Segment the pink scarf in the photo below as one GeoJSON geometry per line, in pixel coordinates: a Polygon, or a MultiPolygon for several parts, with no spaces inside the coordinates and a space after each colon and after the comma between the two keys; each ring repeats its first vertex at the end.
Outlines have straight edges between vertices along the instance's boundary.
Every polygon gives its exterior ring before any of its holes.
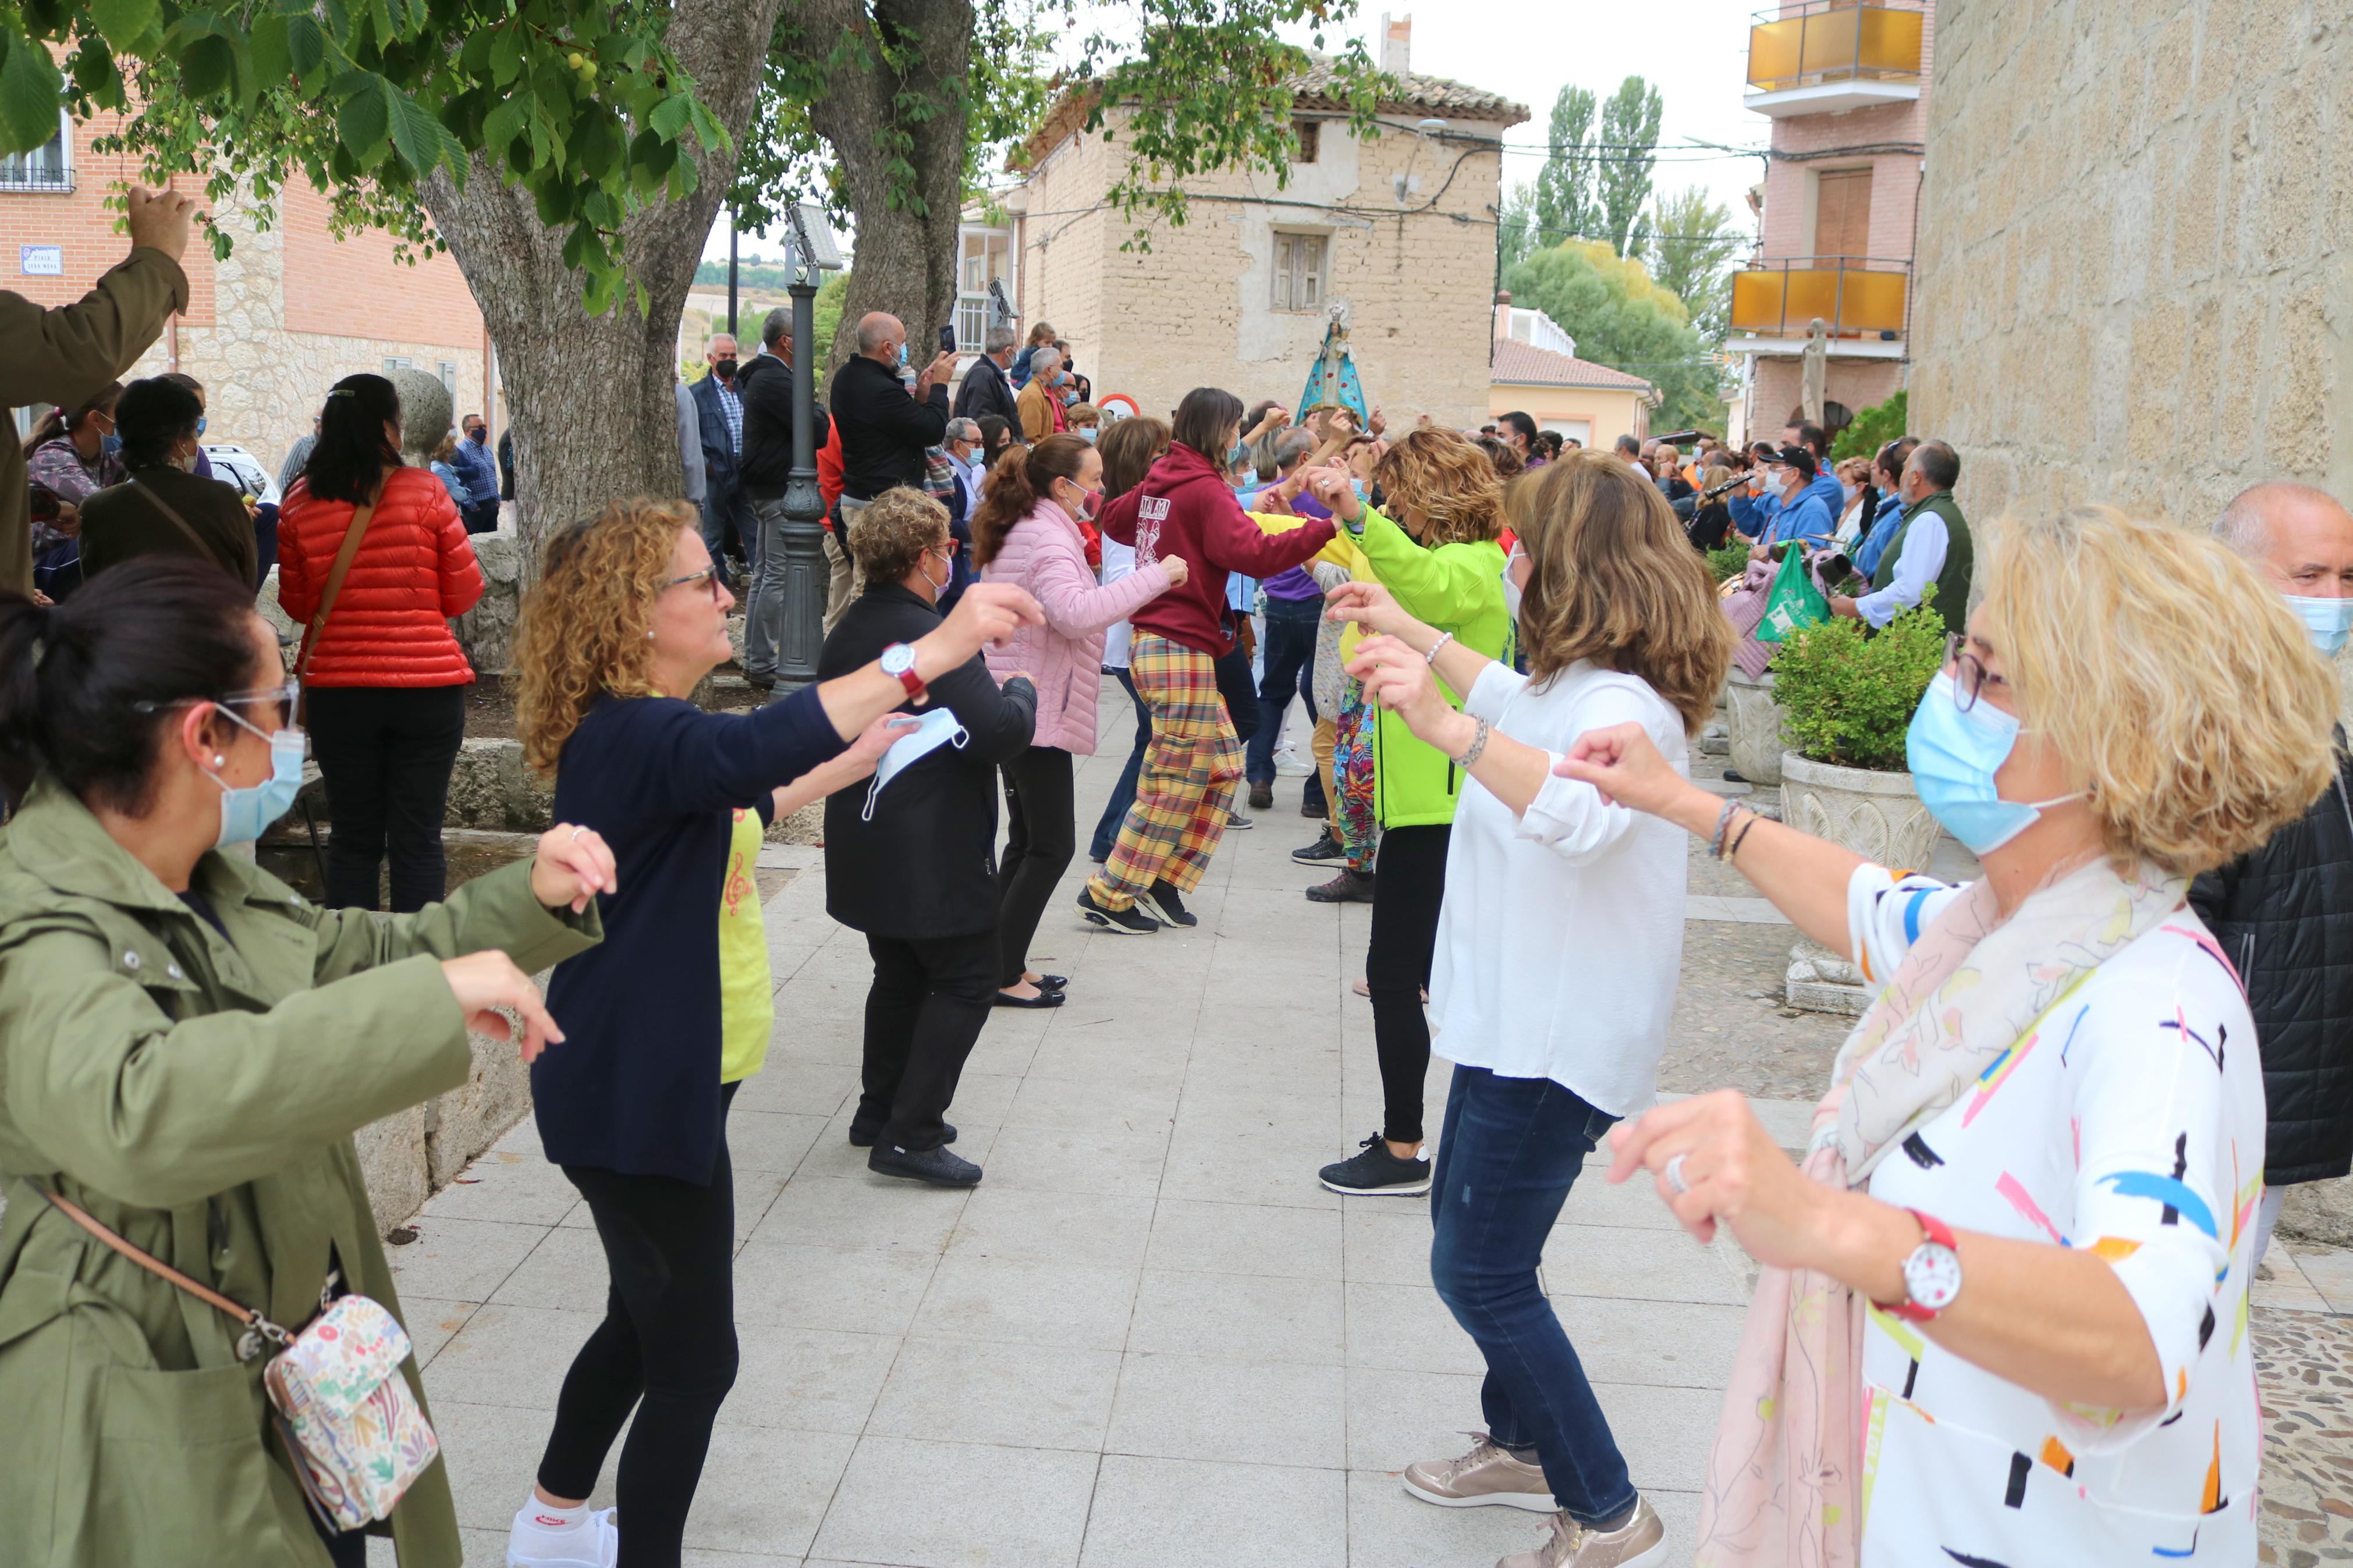
{"type": "MultiPolygon", "coordinates": [[[[1831,1088],[1817,1110],[1805,1174],[1838,1187],[1861,1186],[1885,1152],[1941,1111],[2100,964],[2180,906],[2186,881],[2146,864],[2127,881],[2103,858],[2055,877],[2002,921],[1989,883],[1981,879],[1953,900],[1922,934],[1840,1051],[1831,1088]]],[[[1865,1303],[1842,1283],[1814,1271],[1763,1268],[1746,1321],[1704,1489],[1694,1568],[1852,1568],[1859,1562],[1865,1393],[1862,1372],[1865,1303]]]]}

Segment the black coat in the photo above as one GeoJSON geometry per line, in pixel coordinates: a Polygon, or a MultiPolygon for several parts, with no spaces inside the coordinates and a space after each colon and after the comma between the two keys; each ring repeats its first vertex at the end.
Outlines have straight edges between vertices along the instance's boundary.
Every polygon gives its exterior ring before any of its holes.
{"type": "Polygon", "coordinates": [[[1012,427],[1019,425],[1017,395],[1004,371],[985,354],[965,370],[955,406],[955,416],[977,420],[992,415],[1004,418],[1012,427]]]}
{"type": "MultiPolygon", "coordinates": [[[[739,482],[744,494],[756,501],[781,498],[793,463],[793,370],[784,360],[763,352],[744,363],[738,372],[736,386],[744,406],[744,441],[739,482]]],[[[812,405],[812,453],[823,447],[828,437],[829,419],[825,408],[812,405]]]]}
{"type": "Polygon", "coordinates": [[[847,361],[835,374],[829,398],[832,419],[840,426],[845,495],[868,500],[898,485],[922,489],[927,479],[927,449],[943,444],[950,410],[945,386],[934,384],[926,400],[916,402],[893,370],[861,353],[847,361]]]}
{"type": "MultiPolygon", "coordinates": [[[[1000,898],[996,878],[997,768],[1027,749],[1034,732],[1037,695],[1029,681],[1017,677],[1000,689],[978,655],[932,684],[923,709],[903,704],[900,711],[921,713],[942,705],[953,710],[970,737],[964,747],[940,746],[895,776],[876,801],[871,822],[863,817],[871,780],[864,780],[828,797],[825,816],[828,911],[841,924],[873,935],[914,940],[969,934],[994,929],[1000,898]]],[[[878,658],[890,644],[915,641],[938,626],[942,618],[934,607],[899,583],[872,584],[851,605],[825,643],[817,668],[820,682],[856,670],[878,658]]]]}
{"type": "Polygon", "coordinates": [[[2278,830],[2265,845],[2231,864],[2196,878],[2189,899],[2242,978],[2256,1028],[2268,1109],[2264,1180],[2274,1187],[2345,1175],[2353,1165],[2353,785],[2347,777],[2353,765],[2338,730],[2337,777],[2303,818],[2278,830]]]}

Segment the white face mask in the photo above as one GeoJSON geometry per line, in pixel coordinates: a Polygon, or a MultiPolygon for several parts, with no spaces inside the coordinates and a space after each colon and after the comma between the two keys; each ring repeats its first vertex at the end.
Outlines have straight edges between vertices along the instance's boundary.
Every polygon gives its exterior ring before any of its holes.
{"type": "Polygon", "coordinates": [[[898,773],[938,747],[951,744],[961,750],[970,738],[952,710],[941,708],[923,714],[889,747],[880,758],[861,813],[861,821],[871,821],[880,794],[898,773]]]}

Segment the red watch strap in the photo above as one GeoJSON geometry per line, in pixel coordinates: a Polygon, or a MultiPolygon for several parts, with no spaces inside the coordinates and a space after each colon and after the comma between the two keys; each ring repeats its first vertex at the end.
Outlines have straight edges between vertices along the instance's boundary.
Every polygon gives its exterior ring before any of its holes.
{"type": "MultiPolygon", "coordinates": [[[[1921,1225],[1926,1241],[1957,1253],[1957,1243],[1951,1229],[1936,1217],[1919,1210],[1906,1207],[1906,1211],[1921,1225]]],[[[1888,1302],[1873,1301],[1871,1305],[1888,1315],[1913,1321],[1930,1321],[1940,1314],[1936,1310],[1917,1306],[1908,1300],[1888,1302]]]]}
{"type": "Polygon", "coordinates": [[[917,673],[913,666],[913,647],[908,644],[894,644],[885,650],[886,656],[891,652],[902,647],[908,650],[909,661],[907,667],[895,672],[898,679],[911,699],[921,700],[926,695],[927,686],[917,673]]]}

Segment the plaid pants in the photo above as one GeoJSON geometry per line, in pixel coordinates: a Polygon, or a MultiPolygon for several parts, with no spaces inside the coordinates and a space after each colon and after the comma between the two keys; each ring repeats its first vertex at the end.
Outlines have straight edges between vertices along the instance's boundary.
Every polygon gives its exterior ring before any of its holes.
{"type": "Polygon", "coordinates": [[[1132,644],[1130,677],[1152,717],[1153,734],[1137,783],[1135,797],[1103,869],[1089,881],[1097,900],[1114,910],[1127,908],[1157,879],[1164,879],[1187,894],[1198,887],[1224,829],[1237,782],[1244,770],[1243,752],[1219,693],[1211,657],[1151,633],[1137,631],[1132,644]]]}
{"type": "Polygon", "coordinates": [[[1334,763],[1335,780],[1335,815],[1331,818],[1335,837],[1346,855],[1349,868],[1359,871],[1371,870],[1379,837],[1375,800],[1373,736],[1376,716],[1368,708],[1362,683],[1351,676],[1344,684],[1335,736],[1334,763]]]}

